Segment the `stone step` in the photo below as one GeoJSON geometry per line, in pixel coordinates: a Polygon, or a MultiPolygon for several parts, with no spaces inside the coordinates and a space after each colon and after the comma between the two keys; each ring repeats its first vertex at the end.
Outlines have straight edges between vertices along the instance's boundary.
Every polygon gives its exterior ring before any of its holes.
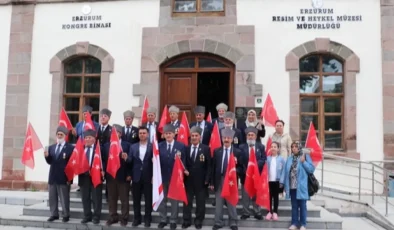
{"type": "MultiPolygon", "coordinates": [[[[308,228],[315,229],[342,229],[342,220],[339,216],[335,214],[330,213],[324,217],[326,218],[308,217],[308,228]]],[[[285,229],[289,227],[290,223],[290,217],[280,217],[278,221],[266,221],[250,219],[246,220],[239,220],[238,225],[241,227],[274,228],[278,228],[285,229]]],[[[50,213],[46,203],[29,206],[23,208],[23,215],[28,216],[36,216],[49,217],[50,213]]],[[[83,213],[82,209],[75,208],[71,208],[70,212],[71,218],[82,219],[83,217],[83,213]]],[[[214,214],[206,214],[204,222],[204,225],[209,226],[214,226],[214,214]]],[[[160,221],[159,212],[152,212],[152,222],[157,223],[160,221]]],[[[107,210],[102,210],[101,220],[106,220],[110,217],[107,210]]],[[[182,214],[180,211],[178,222],[180,225],[182,222],[182,214]]],[[[132,221],[133,213],[130,209],[130,216],[129,220],[132,221]]],[[[228,217],[225,211],[224,218],[226,221],[228,217]]],[[[321,207],[317,207],[315,208],[321,209],[321,207]]]]}
{"type": "MultiPolygon", "coordinates": [[[[105,226],[105,222],[103,220],[99,225],[95,225],[91,223],[85,224],[81,224],[79,219],[72,219],[67,223],[62,223],[61,221],[49,222],[46,221],[48,217],[22,216],[17,217],[9,218],[0,218],[0,225],[7,226],[20,226],[25,228],[28,227],[40,229],[50,229],[48,230],[57,229],[67,229],[90,230],[124,230],[125,228],[119,225],[121,224],[115,224],[109,227],[105,226]]],[[[135,230],[158,229],[156,223],[152,223],[151,228],[146,228],[141,225],[138,227],[131,227],[131,223],[130,222],[126,228],[135,230]]],[[[269,230],[277,230],[274,228],[248,227],[243,227],[238,229],[251,230],[262,230],[260,229],[269,230]]],[[[201,230],[211,230],[213,226],[203,226],[201,230]]],[[[193,225],[187,229],[190,230],[197,230],[193,225]]],[[[317,229],[313,229],[308,227],[308,230],[319,230],[317,229]]],[[[181,229],[181,225],[180,227],[179,224],[177,229],[181,229]]],[[[229,229],[227,226],[222,229],[229,229]]],[[[169,229],[167,226],[165,229],[169,229]]]]}
{"type": "MultiPolygon", "coordinates": [[[[282,203],[288,204],[291,202],[288,200],[280,200],[279,204],[278,213],[279,216],[291,216],[291,209],[290,205],[282,205],[282,203]]],[[[320,217],[320,209],[314,206],[308,205],[308,211],[307,216],[310,217],[320,217]]],[[[82,204],[81,199],[75,198],[71,198],[70,201],[70,208],[77,208],[82,209],[82,204]]],[[[206,214],[215,214],[215,207],[208,203],[207,205],[206,203],[206,214]]],[[[102,209],[104,210],[108,210],[108,202],[105,200],[103,200],[102,205],[102,209]]],[[[242,207],[241,205],[237,205],[238,214],[239,213],[241,213],[242,207]]],[[[179,212],[183,212],[183,204],[179,204],[179,212]]],[[[141,203],[141,209],[144,210],[145,203],[143,200],[141,203]]],[[[133,201],[129,201],[130,206],[130,210],[132,210],[133,201]]],[[[194,202],[193,207],[194,207],[192,212],[194,213],[195,211],[194,209],[196,206],[194,202]]],[[[267,212],[264,208],[262,212],[265,215],[267,212]]],[[[120,211],[120,201],[118,201],[118,208],[120,211]]],[[[47,205],[49,206],[49,201],[47,201],[47,205]]],[[[167,204],[170,206],[170,203],[167,204]]],[[[59,202],[59,206],[60,208],[60,204],[59,202]]]]}

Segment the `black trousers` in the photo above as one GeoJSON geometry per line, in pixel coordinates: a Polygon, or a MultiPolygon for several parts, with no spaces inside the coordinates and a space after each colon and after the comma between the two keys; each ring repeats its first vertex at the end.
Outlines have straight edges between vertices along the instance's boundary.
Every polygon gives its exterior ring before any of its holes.
{"type": "Polygon", "coordinates": [[[152,219],[151,215],[152,211],[152,189],[153,191],[152,183],[144,182],[141,181],[137,182],[133,182],[132,185],[133,204],[134,216],[134,222],[140,222],[142,218],[141,213],[141,201],[142,195],[144,195],[145,205],[145,211],[144,222],[146,223],[150,223],[152,219]]]}
{"type": "Polygon", "coordinates": [[[279,182],[277,181],[271,181],[269,182],[270,200],[270,205],[271,209],[270,212],[273,213],[278,213],[279,199],[279,190],[280,190],[279,186],[279,182]]]}
{"type": "Polygon", "coordinates": [[[113,177],[109,175],[107,178],[108,200],[110,218],[115,221],[119,220],[119,216],[117,212],[118,205],[118,201],[120,198],[121,204],[121,217],[120,219],[127,222],[128,221],[129,213],[129,194],[130,182],[120,181],[116,179],[112,178],[113,177]]]}
{"type": "Polygon", "coordinates": [[[91,176],[89,174],[79,175],[79,182],[81,191],[82,199],[83,206],[84,218],[89,219],[93,218],[94,219],[100,220],[101,216],[102,204],[102,184],[98,185],[95,189],[94,187],[91,180],[91,176]],[[91,209],[93,203],[93,214],[91,209]]]}
{"type": "Polygon", "coordinates": [[[193,185],[186,185],[186,189],[188,202],[188,205],[182,204],[184,205],[183,214],[183,222],[187,224],[191,224],[193,203],[194,197],[196,198],[196,217],[194,221],[194,224],[202,224],[203,221],[205,217],[205,200],[207,196],[207,189],[206,187],[195,189],[193,185]]]}

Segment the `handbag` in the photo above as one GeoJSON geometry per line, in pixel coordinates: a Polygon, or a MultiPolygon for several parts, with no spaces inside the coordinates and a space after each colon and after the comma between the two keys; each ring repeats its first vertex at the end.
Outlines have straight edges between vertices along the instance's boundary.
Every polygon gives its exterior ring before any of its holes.
{"type": "Polygon", "coordinates": [[[314,174],[308,174],[308,192],[310,197],[316,194],[320,188],[319,182],[318,181],[315,177],[314,174]]]}

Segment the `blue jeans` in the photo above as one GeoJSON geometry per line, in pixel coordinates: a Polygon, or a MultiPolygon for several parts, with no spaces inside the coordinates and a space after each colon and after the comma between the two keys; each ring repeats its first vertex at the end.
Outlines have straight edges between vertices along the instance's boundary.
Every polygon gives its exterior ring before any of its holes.
{"type": "Polygon", "coordinates": [[[299,227],[303,226],[306,227],[307,210],[306,203],[308,201],[304,200],[298,200],[297,197],[297,190],[295,189],[291,189],[290,192],[291,203],[292,211],[291,225],[293,225],[299,227]]]}

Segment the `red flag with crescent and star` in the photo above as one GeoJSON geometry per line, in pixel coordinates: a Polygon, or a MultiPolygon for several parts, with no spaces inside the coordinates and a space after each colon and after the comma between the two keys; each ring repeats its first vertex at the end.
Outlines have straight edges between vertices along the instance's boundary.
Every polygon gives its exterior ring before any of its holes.
{"type": "Polygon", "coordinates": [[[187,206],[188,202],[184,184],[184,171],[185,169],[183,165],[179,156],[180,155],[176,155],[171,178],[169,187],[168,192],[168,198],[175,200],[184,202],[187,206]]]}
{"type": "Polygon", "coordinates": [[[188,120],[185,112],[184,111],[181,120],[181,122],[179,128],[177,137],[177,141],[181,142],[182,143],[186,146],[190,145],[189,144],[190,130],[188,120]]]}
{"type": "Polygon", "coordinates": [[[237,177],[236,170],[236,166],[234,156],[231,152],[229,162],[223,184],[221,195],[227,202],[234,206],[238,203],[239,196],[238,193],[237,177]]]}
{"type": "Polygon", "coordinates": [[[246,192],[249,196],[251,198],[255,197],[257,193],[257,189],[259,184],[260,184],[260,174],[258,168],[257,160],[256,159],[254,147],[251,147],[250,150],[249,159],[247,167],[246,176],[244,186],[246,192]]]}
{"type": "Polygon", "coordinates": [[[85,115],[86,115],[85,120],[85,124],[84,129],[85,131],[90,129],[95,130],[95,127],[91,117],[91,114],[88,112],[86,112],[85,115]]]}
{"type": "MultiPolygon", "coordinates": [[[[63,106],[62,108],[59,116],[59,120],[58,125],[61,126],[66,127],[68,131],[69,130],[72,130],[73,128],[72,124],[63,106]]],[[[68,141],[68,135],[66,135],[65,140],[68,141]]]]}
{"type": "Polygon", "coordinates": [[[306,140],[305,147],[311,150],[310,155],[313,163],[315,167],[322,161],[323,157],[323,152],[320,144],[316,134],[316,131],[312,122],[311,120],[308,134],[306,140]]]}
{"type": "Polygon", "coordinates": [[[158,131],[161,133],[163,133],[164,126],[170,122],[170,118],[167,106],[166,104],[165,107],[164,107],[162,112],[161,117],[158,128],[158,131]]]}
{"type": "Polygon", "coordinates": [[[261,118],[264,119],[264,125],[268,127],[275,127],[275,122],[279,119],[277,113],[277,112],[273,104],[270,94],[268,94],[264,104],[263,109],[260,115],[261,118]]]}
{"type": "Polygon", "coordinates": [[[267,156],[271,156],[271,152],[272,138],[270,135],[269,137],[266,144],[266,150],[267,156]]]}
{"type": "Polygon", "coordinates": [[[270,211],[271,210],[270,203],[270,195],[268,179],[268,168],[267,164],[268,163],[264,164],[262,173],[260,178],[260,182],[258,185],[256,197],[256,204],[270,211]]]}
{"type": "Polygon", "coordinates": [[[221,147],[222,146],[220,136],[218,124],[218,122],[215,122],[213,128],[212,133],[210,139],[209,145],[211,152],[211,156],[212,158],[214,154],[214,150],[221,147]]]}
{"type": "Polygon", "coordinates": [[[112,128],[110,140],[110,146],[108,158],[107,162],[108,162],[107,166],[106,171],[109,174],[115,179],[117,173],[120,168],[121,164],[120,160],[119,155],[122,152],[122,148],[115,128],[112,128]]]}
{"type": "Polygon", "coordinates": [[[90,172],[92,183],[94,187],[95,188],[102,183],[102,171],[103,171],[101,155],[100,145],[99,141],[97,141],[97,145],[95,147],[95,151],[91,169],[90,168],[90,172]]]}
{"type": "Polygon", "coordinates": [[[211,112],[209,112],[207,116],[206,121],[212,123],[212,119],[211,112]]]}
{"type": "Polygon", "coordinates": [[[24,145],[21,160],[22,164],[32,169],[34,169],[35,164],[34,155],[34,151],[36,151],[43,148],[42,144],[37,135],[33,127],[29,121],[28,126],[26,133],[24,145]]]}
{"type": "Polygon", "coordinates": [[[144,101],[143,106],[141,118],[141,122],[139,123],[144,124],[148,123],[148,118],[147,113],[148,115],[147,111],[149,107],[149,103],[147,97],[146,95],[144,101]]]}
{"type": "Polygon", "coordinates": [[[81,138],[78,138],[78,140],[76,144],[68,162],[65,168],[65,173],[69,182],[70,181],[76,176],[74,175],[78,175],[80,170],[80,155],[85,155],[84,153],[84,149],[83,142],[81,138]]]}

